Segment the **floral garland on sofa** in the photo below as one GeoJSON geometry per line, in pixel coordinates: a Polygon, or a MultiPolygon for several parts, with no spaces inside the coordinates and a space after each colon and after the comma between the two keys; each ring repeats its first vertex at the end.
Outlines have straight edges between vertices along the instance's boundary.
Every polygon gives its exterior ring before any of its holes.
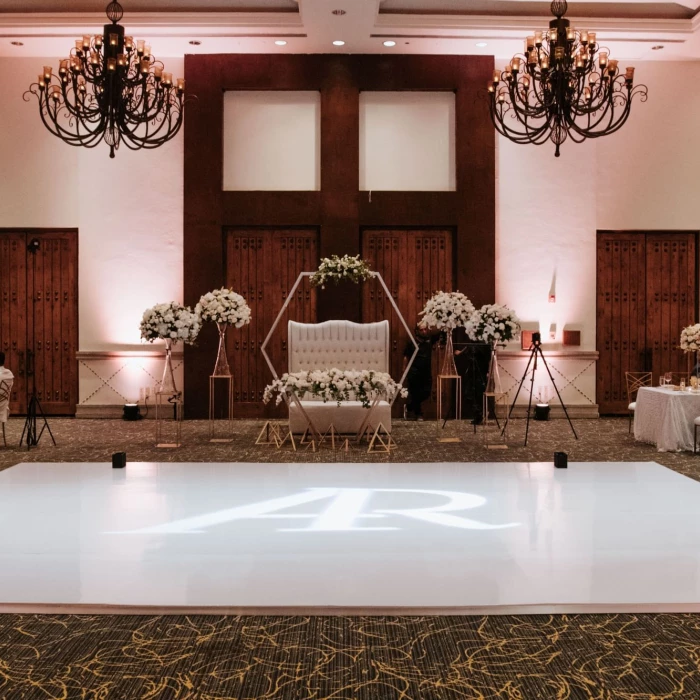
{"type": "Polygon", "coordinates": [[[332,282],[337,285],[340,281],[350,281],[354,283],[358,283],[364,281],[372,276],[372,272],[367,262],[361,259],[359,255],[354,256],[344,255],[341,257],[334,255],[329,258],[323,258],[317,271],[311,276],[310,281],[313,286],[319,286],[324,289],[327,282],[332,282]]]}
{"type": "Polygon", "coordinates": [[[276,404],[280,404],[284,396],[290,397],[295,392],[300,398],[307,394],[322,399],[324,403],[333,401],[340,405],[345,401],[356,400],[365,408],[369,408],[374,400],[383,398],[391,402],[397,395],[405,398],[408,392],[402,385],[394,381],[388,373],[369,370],[344,370],[333,368],[285,373],[280,379],[276,379],[264,389],[263,402],[268,404],[276,394],[276,404]]]}

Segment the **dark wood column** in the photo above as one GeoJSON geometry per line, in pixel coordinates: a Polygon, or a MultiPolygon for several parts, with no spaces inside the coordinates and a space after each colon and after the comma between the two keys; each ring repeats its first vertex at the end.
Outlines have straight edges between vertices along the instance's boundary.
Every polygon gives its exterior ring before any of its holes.
{"type": "MultiPolygon", "coordinates": [[[[319,255],[356,254],[361,251],[361,231],[365,226],[448,227],[453,231],[455,287],[468,294],[477,305],[495,300],[495,134],[489,120],[487,105],[477,95],[493,72],[493,58],[466,56],[297,55],[198,55],[185,58],[185,72],[189,92],[199,98],[185,119],[184,246],[184,275],[185,303],[194,305],[204,292],[223,284],[225,278],[224,229],[234,227],[260,227],[269,230],[302,227],[319,229],[319,255]],[[227,90],[266,90],[319,90],[321,97],[321,191],[312,192],[224,192],[222,188],[223,142],[223,93],[227,90]],[[454,91],[456,95],[456,151],[457,185],[456,192],[373,192],[370,202],[368,193],[359,191],[359,95],[362,90],[454,91]]],[[[209,366],[215,360],[216,330],[205,327],[197,347],[185,348],[186,417],[206,417],[209,366]]],[[[361,289],[350,285],[327,288],[318,298],[318,319],[339,318],[361,320],[361,289]]]]}

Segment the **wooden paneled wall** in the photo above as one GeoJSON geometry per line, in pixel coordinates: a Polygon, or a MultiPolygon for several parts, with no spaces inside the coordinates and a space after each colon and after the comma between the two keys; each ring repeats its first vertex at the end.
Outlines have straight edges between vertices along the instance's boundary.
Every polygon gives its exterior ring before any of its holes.
{"type": "MultiPolygon", "coordinates": [[[[453,232],[451,264],[454,286],[469,295],[477,306],[495,300],[495,138],[485,101],[479,98],[493,70],[493,58],[480,56],[278,55],[199,55],[185,57],[185,73],[190,93],[198,96],[197,104],[189,110],[185,122],[184,197],[184,269],[185,303],[194,305],[203,293],[223,283],[239,263],[227,261],[227,255],[237,255],[225,233],[229,229],[282,232],[294,228],[318,232],[318,256],[361,253],[361,231],[366,228],[449,229],[453,232]],[[319,90],[321,97],[321,190],[316,192],[222,192],[223,144],[223,95],[226,90],[319,90]],[[457,187],[455,192],[372,192],[371,198],[359,189],[359,96],[361,91],[455,91],[456,100],[456,155],[457,187]]],[[[216,354],[216,329],[206,327],[197,346],[185,348],[186,417],[205,417],[207,412],[208,372],[216,354]]],[[[361,289],[330,288],[319,293],[316,303],[317,319],[342,318],[358,321],[362,318],[361,289]]],[[[249,397],[260,392],[259,384],[246,387],[249,397]]]]}
{"type": "Polygon", "coordinates": [[[627,413],[627,405],[625,371],[652,371],[655,385],[661,372],[688,372],[688,358],[678,349],[681,329],[697,321],[697,232],[613,232],[607,231],[598,233],[597,254],[597,348],[600,354],[597,371],[597,399],[601,413],[627,413]]]}

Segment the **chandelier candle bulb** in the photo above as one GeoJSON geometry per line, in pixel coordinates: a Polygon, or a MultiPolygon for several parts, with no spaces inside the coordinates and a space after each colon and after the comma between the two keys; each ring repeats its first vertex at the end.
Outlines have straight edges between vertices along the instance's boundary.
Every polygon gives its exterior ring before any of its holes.
{"type": "Polygon", "coordinates": [[[90,61],[91,65],[96,66],[99,64],[99,55],[96,51],[92,51],[90,55],[90,61]]]}
{"type": "Polygon", "coordinates": [[[114,58],[108,58],[107,61],[107,70],[110,71],[115,71],[116,69],[116,59],[114,58]]]}
{"type": "Polygon", "coordinates": [[[569,26],[566,31],[567,41],[572,42],[575,40],[575,30],[573,27],[569,26]]]}
{"type": "Polygon", "coordinates": [[[180,77],[177,81],[177,89],[179,93],[183,93],[185,89],[185,80],[181,78],[180,77]]]}
{"type": "Polygon", "coordinates": [[[583,30],[580,33],[580,41],[585,47],[588,43],[589,39],[589,35],[587,31],[583,30]]]}
{"type": "Polygon", "coordinates": [[[617,71],[618,61],[614,59],[610,59],[608,63],[608,71],[612,78],[616,75],[617,71]]]}
{"type": "Polygon", "coordinates": [[[533,48],[529,53],[528,56],[528,64],[533,66],[537,64],[538,60],[538,55],[537,50],[533,48]]]}
{"type": "Polygon", "coordinates": [[[162,78],[163,68],[160,66],[155,66],[154,69],[154,77],[156,81],[160,81],[162,78]]]}
{"type": "Polygon", "coordinates": [[[51,81],[52,73],[52,67],[50,66],[44,66],[43,71],[43,80],[47,83],[51,81]]]}
{"type": "Polygon", "coordinates": [[[627,67],[626,69],[625,78],[627,82],[631,84],[633,82],[635,69],[634,67],[627,67]]]}
{"type": "Polygon", "coordinates": [[[53,85],[50,90],[50,94],[52,99],[56,102],[58,102],[60,98],[60,89],[57,85],[53,85]]]}
{"type": "Polygon", "coordinates": [[[140,57],[144,54],[145,40],[137,40],[137,52],[140,57]]]}
{"type": "Polygon", "coordinates": [[[599,57],[599,64],[601,68],[603,68],[607,66],[608,60],[608,56],[607,52],[600,52],[599,57]]]}
{"type": "Polygon", "coordinates": [[[596,32],[588,32],[588,37],[589,45],[592,51],[595,47],[596,41],[596,32]]]}
{"type": "Polygon", "coordinates": [[[525,44],[526,46],[526,52],[529,52],[535,45],[535,36],[533,35],[532,36],[528,36],[527,35],[525,44]]]}
{"type": "Polygon", "coordinates": [[[103,43],[103,39],[102,35],[96,35],[95,38],[95,48],[99,50],[102,47],[103,43]]]}
{"type": "Polygon", "coordinates": [[[493,82],[496,86],[500,81],[500,73],[498,70],[494,70],[493,77],[493,82]]]}
{"type": "Polygon", "coordinates": [[[536,33],[535,31],[535,44],[537,48],[541,48],[543,41],[543,34],[541,31],[537,31],[536,33]]]}
{"type": "Polygon", "coordinates": [[[68,67],[68,59],[64,59],[60,61],[59,66],[59,75],[64,75],[67,73],[68,67]]]}
{"type": "Polygon", "coordinates": [[[87,35],[84,35],[82,39],[82,50],[86,52],[89,50],[91,42],[91,36],[87,35]]]}
{"type": "Polygon", "coordinates": [[[144,50],[144,55],[146,58],[150,58],[151,54],[151,46],[149,45],[145,45],[144,50]]]}
{"type": "Polygon", "coordinates": [[[549,31],[549,39],[550,43],[556,43],[558,36],[558,32],[556,28],[551,28],[549,31]]]}
{"type": "Polygon", "coordinates": [[[518,58],[513,58],[511,64],[511,69],[513,73],[517,74],[520,68],[520,59],[518,58]]]}
{"type": "Polygon", "coordinates": [[[119,67],[125,67],[127,64],[127,59],[125,54],[118,54],[117,59],[117,63],[119,67]]]}
{"type": "Polygon", "coordinates": [[[119,37],[118,34],[114,33],[110,33],[109,36],[109,42],[110,46],[115,47],[118,45],[118,41],[119,37]]]}
{"type": "Polygon", "coordinates": [[[149,72],[150,64],[147,58],[142,58],[140,62],[140,71],[143,76],[146,76],[149,72]]]}
{"type": "Polygon", "coordinates": [[[38,76],[38,86],[41,91],[45,90],[44,75],[42,74],[38,76]]]}
{"type": "Polygon", "coordinates": [[[126,51],[129,52],[133,50],[133,37],[129,36],[125,36],[124,42],[124,46],[126,51]]]}

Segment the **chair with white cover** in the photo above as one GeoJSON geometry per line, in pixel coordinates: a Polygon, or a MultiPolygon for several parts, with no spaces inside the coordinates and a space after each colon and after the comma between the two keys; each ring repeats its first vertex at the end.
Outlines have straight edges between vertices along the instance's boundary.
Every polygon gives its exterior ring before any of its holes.
{"type": "Polygon", "coordinates": [[[5,429],[5,425],[9,417],[10,410],[9,406],[13,381],[12,379],[0,380],[0,423],[2,427],[3,442],[5,447],[7,447],[5,429]]]}
{"type": "MultiPolygon", "coordinates": [[[[293,372],[335,368],[343,370],[369,370],[389,372],[390,347],[389,321],[362,324],[344,320],[330,320],[321,323],[311,324],[288,321],[288,372],[293,372]]],[[[359,432],[368,411],[359,401],[345,401],[339,406],[334,402],[324,402],[320,398],[300,396],[302,406],[317,430],[324,434],[332,424],[338,433],[348,434],[359,432]]],[[[391,404],[381,400],[374,409],[371,420],[374,427],[381,423],[387,431],[391,431],[391,404]]],[[[303,433],[307,427],[305,417],[293,400],[289,406],[289,424],[291,433],[303,433]]]]}
{"type": "Polygon", "coordinates": [[[642,387],[652,386],[652,372],[625,372],[629,418],[629,427],[628,432],[631,432],[632,422],[636,408],[636,399],[638,390],[642,387]]]}

